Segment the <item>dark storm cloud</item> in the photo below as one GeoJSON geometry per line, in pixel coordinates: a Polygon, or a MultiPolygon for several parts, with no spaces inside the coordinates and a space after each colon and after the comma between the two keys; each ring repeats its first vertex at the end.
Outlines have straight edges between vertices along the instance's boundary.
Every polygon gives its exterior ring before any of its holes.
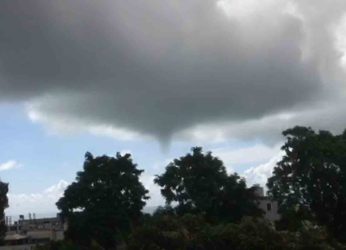
{"type": "MultiPolygon", "coordinates": [[[[174,133],[198,124],[229,121],[238,122],[256,119],[309,104],[320,99],[322,95],[328,96],[330,88],[321,79],[321,65],[318,59],[303,60],[303,46],[308,33],[302,19],[283,11],[278,7],[264,9],[268,15],[254,15],[246,20],[228,18],[215,1],[179,0],[175,1],[143,0],[132,1],[112,0],[57,0],[53,1],[39,0],[2,0],[0,4],[0,98],[4,100],[25,100],[31,102],[31,109],[42,117],[46,115],[56,122],[69,120],[92,125],[108,125],[127,129],[168,140],[174,133]]],[[[331,49],[321,42],[323,50],[331,49]]],[[[283,6],[286,1],[279,1],[283,6]]]]}

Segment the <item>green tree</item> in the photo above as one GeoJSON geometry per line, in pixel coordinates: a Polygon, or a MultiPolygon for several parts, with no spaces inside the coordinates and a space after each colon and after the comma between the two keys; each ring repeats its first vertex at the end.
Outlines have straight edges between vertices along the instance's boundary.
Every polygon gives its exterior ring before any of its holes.
{"type": "Polygon", "coordinates": [[[8,191],[8,184],[0,181],[0,243],[2,243],[6,233],[5,216],[4,211],[8,206],[8,199],[7,195],[8,191]]]}
{"type": "Polygon", "coordinates": [[[199,146],[192,149],[192,154],[188,154],[178,159],[176,159],[167,166],[165,172],[155,178],[154,182],[161,186],[161,193],[166,198],[166,204],[177,203],[176,210],[178,214],[191,213],[203,213],[210,219],[219,219],[227,221],[234,221],[238,220],[245,215],[252,215],[260,213],[255,204],[256,198],[252,189],[248,189],[244,180],[236,174],[228,175],[222,161],[212,155],[211,152],[204,154],[199,146]]]}
{"type": "Polygon", "coordinates": [[[272,196],[279,201],[281,210],[285,219],[285,214],[292,216],[292,211],[295,211],[301,215],[308,215],[308,219],[315,219],[319,224],[326,225],[329,230],[339,237],[345,237],[346,229],[346,195],[346,133],[335,136],[327,131],[320,131],[317,133],[310,128],[302,127],[295,127],[282,132],[286,138],[286,142],[282,148],[285,153],[282,160],[276,164],[278,165],[274,168],[273,175],[268,181],[267,185],[272,196]]]}
{"type": "Polygon", "coordinates": [[[198,235],[202,229],[208,225],[205,221],[203,217],[199,215],[185,214],[183,216],[179,216],[170,214],[163,214],[159,212],[153,215],[140,226],[134,229],[129,238],[128,245],[128,250],[135,250],[139,249],[144,250],[173,250],[200,249],[195,247],[194,246],[198,235]]]}
{"type": "Polygon", "coordinates": [[[57,202],[57,206],[68,222],[67,238],[89,250],[93,241],[96,242],[106,249],[115,249],[124,236],[130,231],[132,224],[138,220],[141,215],[141,210],[145,204],[147,191],[139,180],[139,176],[143,171],[137,169],[131,158],[130,154],[121,155],[117,153],[116,157],[103,156],[94,158],[90,153],[86,153],[83,171],[77,173],[76,181],[67,187],[63,197],[57,202]]]}

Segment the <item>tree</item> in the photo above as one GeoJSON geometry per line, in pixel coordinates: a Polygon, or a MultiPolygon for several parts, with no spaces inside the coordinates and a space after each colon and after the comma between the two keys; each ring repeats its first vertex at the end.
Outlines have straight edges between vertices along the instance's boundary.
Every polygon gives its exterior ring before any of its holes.
{"type": "Polygon", "coordinates": [[[320,131],[317,133],[310,128],[302,127],[295,127],[282,132],[287,139],[282,148],[285,153],[282,160],[276,164],[278,165],[274,168],[273,175],[268,181],[269,194],[279,201],[281,212],[292,215],[292,211],[297,211],[302,215],[306,214],[321,224],[327,226],[336,236],[342,237],[346,232],[346,198],[346,133],[335,136],[327,131],[320,131]]]}
{"type": "Polygon", "coordinates": [[[57,203],[57,207],[61,210],[62,216],[68,220],[68,229],[66,234],[67,238],[89,249],[94,240],[103,247],[107,249],[115,249],[122,237],[127,234],[130,230],[132,223],[139,219],[142,209],[145,204],[146,196],[148,192],[139,181],[139,176],[143,171],[137,169],[131,158],[130,154],[121,155],[117,153],[116,157],[103,156],[94,158],[90,153],[86,153],[83,171],[77,173],[76,181],[67,187],[62,198],[57,203]]]}
{"type": "Polygon", "coordinates": [[[8,191],[8,184],[0,181],[0,243],[2,242],[5,236],[6,232],[5,216],[4,211],[8,206],[8,199],[7,195],[8,191]]]}
{"type": "Polygon", "coordinates": [[[191,213],[204,213],[209,219],[220,219],[228,221],[232,221],[239,220],[242,216],[258,214],[259,212],[255,204],[255,196],[253,190],[246,187],[245,181],[236,174],[228,176],[222,161],[212,155],[211,152],[204,154],[199,146],[192,149],[192,154],[188,154],[178,159],[176,159],[167,166],[165,171],[162,175],[156,176],[154,182],[161,186],[161,194],[165,197],[167,205],[175,202],[178,204],[176,210],[178,214],[191,213]]]}

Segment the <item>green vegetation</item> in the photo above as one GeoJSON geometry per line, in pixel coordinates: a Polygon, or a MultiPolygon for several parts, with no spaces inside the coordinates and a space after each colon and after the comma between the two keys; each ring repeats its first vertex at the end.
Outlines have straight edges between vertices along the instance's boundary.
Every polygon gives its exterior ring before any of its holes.
{"type": "Polygon", "coordinates": [[[255,203],[256,197],[253,189],[248,189],[244,179],[240,178],[237,174],[228,175],[222,161],[217,158],[212,156],[211,152],[204,154],[199,146],[192,149],[192,154],[188,154],[178,159],[176,159],[167,166],[165,172],[153,181],[162,187],[161,192],[165,198],[168,205],[175,201],[179,204],[175,207],[177,214],[193,213],[196,214],[203,214],[210,220],[229,222],[239,221],[243,216],[250,215],[261,215],[261,211],[257,207],[255,203]]]}
{"type": "Polygon", "coordinates": [[[186,214],[182,216],[176,216],[166,215],[154,216],[140,227],[135,229],[128,242],[128,250],[157,250],[161,249],[170,250],[279,250],[309,250],[346,249],[346,247],[329,237],[324,228],[307,223],[303,224],[296,232],[280,231],[275,230],[272,224],[263,219],[244,217],[240,223],[227,223],[211,224],[206,222],[203,217],[196,215],[186,214]]]}
{"type": "Polygon", "coordinates": [[[76,182],[72,183],[65,191],[64,196],[56,203],[59,209],[68,222],[68,229],[66,233],[66,238],[89,250],[93,242],[97,242],[101,246],[107,249],[113,248],[121,242],[131,230],[134,223],[139,220],[143,206],[144,206],[147,192],[139,180],[139,176],[143,171],[137,169],[131,158],[130,154],[126,154],[122,157],[119,153],[114,157],[103,156],[94,158],[90,153],[85,154],[84,171],[78,172],[76,182]]]}
{"type": "Polygon", "coordinates": [[[278,163],[273,172],[273,176],[268,180],[268,187],[271,195],[280,202],[281,211],[283,215],[283,219],[280,225],[283,228],[294,230],[305,219],[312,220],[318,224],[326,226],[330,233],[342,241],[346,241],[346,136],[346,132],[341,135],[333,135],[327,131],[320,131],[317,133],[310,128],[302,127],[296,127],[282,132],[287,139],[282,148],[286,154],[282,160],[278,163]]]}

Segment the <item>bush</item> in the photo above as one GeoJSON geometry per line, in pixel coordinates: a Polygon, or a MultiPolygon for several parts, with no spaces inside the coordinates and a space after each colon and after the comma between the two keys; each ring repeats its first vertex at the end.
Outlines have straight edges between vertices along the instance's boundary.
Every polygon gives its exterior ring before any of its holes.
{"type": "Polygon", "coordinates": [[[329,237],[325,229],[306,222],[302,228],[296,232],[280,231],[275,230],[274,225],[267,220],[255,218],[245,218],[238,224],[233,223],[212,225],[205,222],[202,216],[188,214],[181,217],[164,215],[159,217],[152,217],[151,222],[135,229],[129,240],[129,250],[154,250],[158,249],[163,250],[275,250],[279,249],[286,250],[313,250],[346,249],[343,245],[339,244],[329,237]]]}

